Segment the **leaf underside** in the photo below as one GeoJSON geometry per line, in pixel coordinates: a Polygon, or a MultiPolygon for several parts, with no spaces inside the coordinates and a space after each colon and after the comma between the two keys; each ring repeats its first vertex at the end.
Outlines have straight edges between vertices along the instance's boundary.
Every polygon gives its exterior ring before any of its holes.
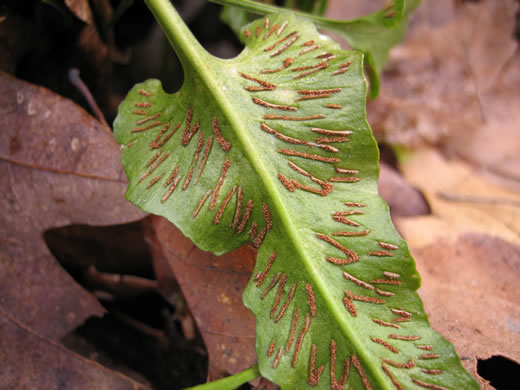
{"type": "Polygon", "coordinates": [[[158,80],[149,80],[134,87],[120,107],[114,126],[117,140],[122,144],[122,158],[130,183],[126,197],[146,211],[167,217],[201,248],[220,254],[250,242],[258,248],[256,268],[244,294],[244,302],[257,318],[257,351],[261,373],[286,389],[323,388],[384,389],[405,388],[456,389],[479,388],[461,365],[452,345],[431,329],[416,291],[420,280],[408,249],[391,224],[386,204],[377,194],[378,149],[365,118],[366,83],[362,71],[362,55],[358,52],[341,50],[338,45],[318,33],[313,25],[288,14],[277,14],[252,23],[242,30],[247,48],[233,60],[221,60],[204,53],[196,53],[201,62],[184,61],[186,80],[180,92],[166,95],[158,80]]]}
{"type": "MultiPolygon", "coordinates": [[[[315,23],[322,28],[332,31],[342,37],[351,47],[364,53],[366,69],[370,80],[370,97],[374,98],[379,94],[380,74],[388,59],[390,49],[403,39],[411,12],[419,5],[421,0],[392,0],[383,5],[381,9],[374,13],[351,20],[335,20],[304,13],[299,13],[298,15],[315,23]]],[[[217,3],[233,5],[233,7],[226,7],[222,15],[224,21],[236,32],[240,32],[240,26],[247,20],[246,13],[241,8],[256,12],[273,13],[281,12],[281,8],[251,0],[210,0],[217,3]]],[[[239,38],[243,37],[239,33],[239,38]]]]}

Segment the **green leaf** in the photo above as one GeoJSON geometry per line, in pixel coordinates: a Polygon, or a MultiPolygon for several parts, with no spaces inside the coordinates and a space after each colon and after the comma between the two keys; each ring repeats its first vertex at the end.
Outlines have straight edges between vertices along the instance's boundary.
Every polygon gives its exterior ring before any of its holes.
{"type": "MultiPolygon", "coordinates": [[[[309,20],[326,29],[334,31],[341,36],[355,49],[365,53],[371,82],[370,89],[370,97],[374,98],[379,94],[380,80],[380,74],[388,59],[389,51],[393,46],[401,41],[404,35],[410,13],[419,5],[421,0],[391,0],[379,11],[361,18],[347,21],[334,20],[301,12],[296,12],[297,15],[309,20]]],[[[275,6],[260,3],[250,0],[209,0],[216,3],[236,6],[254,12],[262,14],[279,12],[282,10],[275,6]]],[[[239,24],[237,19],[234,24],[239,24]]]]}
{"type": "Polygon", "coordinates": [[[365,118],[366,82],[362,73],[363,57],[359,52],[345,51],[328,38],[319,34],[313,25],[290,14],[271,15],[244,28],[246,47],[238,57],[227,61],[212,57],[200,46],[167,0],[146,0],[182,61],[186,77],[182,89],[173,95],[165,93],[156,79],[135,86],[121,105],[114,125],[116,138],[122,145],[122,160],[130,182],[126,198],[149,212],[167,217],[201,248],[220,254],[249,242],[258,247],[256,267],[244,295],[244,303],[257,316],[257,349],[260,372],[286,389],[345,389],[387,389],[402,388],[467,389],[479,388],[470,375],[463,369],[452,345],[430,328],[418,295],[419,277],[406,245],[393,228],[385,202],[377,195],[378,149],[365,118]]]}

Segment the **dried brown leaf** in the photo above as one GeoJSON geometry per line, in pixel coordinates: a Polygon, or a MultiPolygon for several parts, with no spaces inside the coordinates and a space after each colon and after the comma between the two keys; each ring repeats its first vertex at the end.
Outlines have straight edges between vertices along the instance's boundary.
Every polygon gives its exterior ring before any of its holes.
{"type": "Polygon", "coordinates": [[[431,207],[432,215],[409,218],[400,218],[397,222],[398,229],[404,234],[407,241],[412,247],[420,247],[431,243],[441,237],[454,238],[461,233],[476,233],[496,236],[514,245],[520,245],[520,195],[494,182],[467,163],[456,158],[448,160],[432,149],[426,149],[415,152],[413,159],[402,166],[402,171],[406,179],[423,193],[431,207]]]}
{"type": "Polygon", "coordinates": [[[59,265],[49,252],[42,238],[42,233],[47,229],[75,223],[101,225],[124,223],[141,217],[143,213],[124,200],[125,180],[119,161],[119,149],[110,131],[75,104],[43,88],[32,85],[0,72],[0,183],[0,214],[2,221],[0,228],[0,308],[15,320],[46,338],[57,341],[92,315],[101,315],[104,310],[94,297],[79,286],[59,265]]]}
{"type": "Polygon", "coordinates": [[[410,246],[422,278],[422,286],[419,291],[434,329],[447,337],[455,346],[466,368],[477,378],[477,359],[486,359],[494,355],[501,355],[520,363],[520,309],[518,305],[520,268],[520,196],[492,182],[469,164],[457,159],[447,160],[432,149],[416,151],[413,159],[402,167],[405,178],[424,193],[432,209],[432,215],[396,219],[396,225],[410,246]]]}
{"type": "Polygon", "coordinates": [[[52,341],[38,335],[0,309],[0,363],[0,388],[5,389],[78,389],[114,390],[143,390],[148,389],[127,377],[109,370],[98,364],[80,357],[52,341]]]}
{"type": "Polygon", "coordinates": [[[495,355],[502,355],[520,364],[520,308],[518,304],[520,289],[518,282],[520,275],[520,248],[492,236],[480,234],[462,234],[452,239],[443,238],[434,243],[418,248],[412,248],[423,282],[419,292],[424,302],[426,311],[431,320],[432,327],[441,333],[455,345],[465,367],[477,378],[477,359],[487,359],[495,355]]]}
{"type": "Polygon", "coordinates": [[[425,0],[415,15],[406,42],[393,50],[390,62],[383,77],[381,97],[369,103],[369,120],[378,136],[391,143],[413,147],[433,145],[510,179],[520,180],[520,147],[518,141],[518,126],[520,112],[516,109],[520,104],[520,72],[518,46],[513,35],[518,4],[515,0],[467,2],[451,0],[425,0]]]}
{"type": "Polygon", "coordinates": [[[173,271],[206,345],[209,357],[209,376],[214,378],[226,374],[232,374],[243,370],[256,363],[255,338],[255,320],[251,312],[242,305],[242,293],[252,272],[257,251],[245,246],[221,256],[216,256],[211,253],[200,250],[173,225],[163,218],[152,216],[151,220],[157,240],[153,246],[154,264],[162,264],[161,273],[157,276],[164,289],[168,282],[165,273],[173,271]]]}

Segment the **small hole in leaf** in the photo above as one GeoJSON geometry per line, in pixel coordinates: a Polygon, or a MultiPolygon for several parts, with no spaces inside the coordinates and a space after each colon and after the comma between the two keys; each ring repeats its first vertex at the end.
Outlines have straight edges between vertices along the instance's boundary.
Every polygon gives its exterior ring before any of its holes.
{"type": "Polygon", "coordinates": [[[520,364],[517,363],[503,356],[497,355],[487,359],[479,359],[477,365],[477,371],[480,376],[490,382],[490,384],[498,390],[502,390],[511,389],[511,379],[516,377],[520,369],[520,364]]]}

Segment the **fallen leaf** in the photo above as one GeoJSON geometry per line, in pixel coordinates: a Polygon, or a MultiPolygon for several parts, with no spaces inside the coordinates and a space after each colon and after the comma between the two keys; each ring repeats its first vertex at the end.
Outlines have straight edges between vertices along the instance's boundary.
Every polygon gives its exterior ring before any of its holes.
{"type": "Polygon", "coordinates": [[[41,234],[48,229],[75,223],[98,225],[118,224],[135,220],[143,216],[142,212],[124,200],[126,182],[119,161],[119,149],[110,131],[72,102],[57,95],[46,89],[32,85],[0,71],[0,182],[2,197],[0,201],[0,215],[3,222],[0,227],[0,308],[15,320],[43,337],[56,341],[75,328],[90,316],[103,314],[104,309],[92,295],[80,287],[59,265],[49,252],[41,234]]]}
{"type": "Polygon", "coordinates": [[[0,385],[2,389],[86,389],[107,390],[143,390],[148,389],[122,374],[111,371],[96,363],[82,358],[50,340],[40,336],[32,331],[0,309],[0,363],[0,373],[1,381],[0,385]]]}
{"type": "Polygon", "coordinates": [[[520,249],[498,238],[482,234],[461,234],[456,237],[440,239],[433,243],[420,247],[412,247],[412,252],[423,280],[419,293],[422,298],[433,328],[442,334],[454,344],[465,367],[475,378],[479,378],[477,371],[477,359],[487,359],[494,355],[502,355],[520,364],[520,307],[517,300],[520,295],[520,249]]]}
{"type": "Polygon", "coordinates": [[[405,236],[408,243],[413,247],[419,247],[433,243],[440,238],[455,239],[459,234],[472,233],[484,234],[498,237],[514,245],[520,245],[520,197],[518,192],[514,192],[494,182],[489,178],[467,163],[455,158],[448,160],[438,152],[433,149],[423,149],[415,152],[412,160],[401,166],[404,177],[424,194],[432,210],[432,214],[410,218],[398,218],[396,222],[399,230],[405,236]]]}
{"type": "Polygon", "coordinates": [[[499,1],[460,2],[453,0],[425,0],[415,15],[406,42],[392,51],[390,62],[383,76],[382,93],[378,99],[369,103],[368,113],[370,122],[378,137],[390,143],[412,147],[432,145],[510,179],[518,180],[520,169],[518,134],[519,111],[515,109],[520,103],[520,58],[518,54],[518,42],[514,40],[515,16],[519,3],[513,0],[499,1]]]}
{"type": "Polygon", "coordinates": [[[221,256],[200,250],[172,224],[162,217],[151,216],[151,221],[157,240],[152,247],[155,264],[159,263],[166,264],[173,271],[208,350],[209,360],[209,378],[214,379],[221,376],[237,373],[256,363],[255,337],[256,337],[254,315],[242,304],[242,293],[251,275],[257,251],[245,246],[221,256]]]}
{"type": "MultiPolygon", "coordinates": [[[[455,158],[448,160],[431,148],[415,152],[412,159],[401,167],[404,177],[423,192],[431,207],[431,214],[426,216],[402,217],[395,219],[396,225],[407,241],[416,260],[417,266],[423,281],[419,291],[434,329],[447,337],[455,346],[466,368],[477,378],[477,359],[486,359],[496,354],[520,362],[518,346],[520,342],[520,309],[518,305],[520,260],[520,195],[493,182],[468,163],[455,158]]],[[[481,381],[483,388],[489,385],[481,381]]]]}

